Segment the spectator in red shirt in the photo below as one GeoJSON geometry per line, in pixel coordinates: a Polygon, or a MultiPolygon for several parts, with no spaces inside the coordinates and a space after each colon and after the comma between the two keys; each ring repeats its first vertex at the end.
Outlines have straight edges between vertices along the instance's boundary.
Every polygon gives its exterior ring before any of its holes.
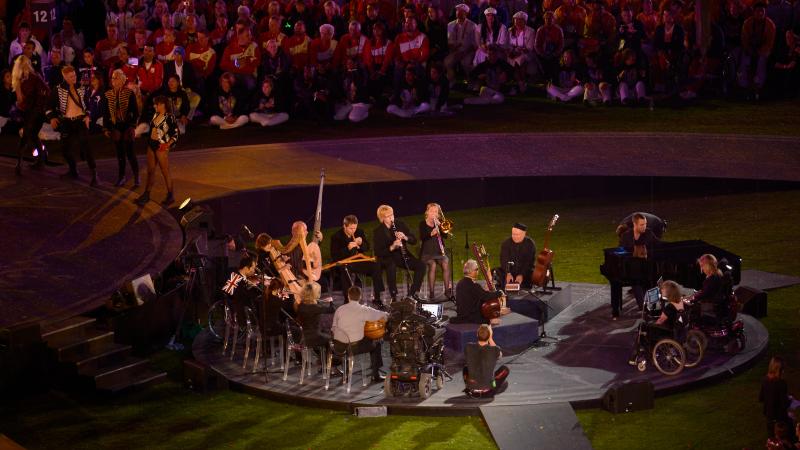
{"type": "Polygon", "coordinates": [[[293,68],[296,74],[302,74],[305,67],[309,62],[310,39],[306,34],[305,22],[299,20],[294,27],[294,34],[290,37],[284,39],[282,45],[286,54],[289,56],[293,68]]]}
{"type": "Polygon", "coordinates": [[[334,63],[340,69],[344,70],[344,65],[348,59],[356,59],[360,67],[365,68],[370,65],[371,53],[371,48],[369,40],[366,36],[361,33],[361,24],[356,21],[350,21],[348,33],[342,37],[337,48],[337,52],[334,63]]]}
{"type": "Polygon", "coordinates": [[[96,59],[102,67],[109,69],[119,60],[118,55],[119,47],[124,46],[125,42],[119,39],[117,25],[113,22],[106,25],[107,38],[99,41],[96,46],[95,51],[95,55],[96,59]]]}
{"type": "Polygon", "coordinates": [[[219,66],[223,71],[232,73],[236,78],[236,82],[238,86],[246,91],[250,91],[255,89],[257,84],[257,69],[260,63],[260,50],[257,44],[252,40],[251,28],[245,26],[239,29],[236,41],[230,43],[226,48],[219,66]]]}

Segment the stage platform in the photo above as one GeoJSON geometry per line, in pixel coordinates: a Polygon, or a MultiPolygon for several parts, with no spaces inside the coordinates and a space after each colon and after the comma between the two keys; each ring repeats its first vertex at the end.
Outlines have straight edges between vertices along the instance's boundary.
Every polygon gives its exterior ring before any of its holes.
{"type": "Polygon", "coordinates": [[[180,250],[183,238],[181,229],[173,217],[153,201],[144,209],[131,202],[138,194],[126,189],[118,189],[107,185],[96,188],[88,187],[88,181],[67,181],[59,179],[58,169],[49,168],[39,171],[26,171],[22,177],[14,176],[14,164],[3,160],[0,164],[0,207],[3,219],[0,223],[0,246],[3,250],[0,265],[0,328],[35,322],[46,324],[91,310],[103,304],[124,282],[148,273],[158,274],[171,262],[180,250]]]}
{"type": "MultiPolygon", "coordinates": [[[[264,373],[253,374],[242,370],[242,350],[233,362],[222,355],[221,344],[204,331],[194,340],[193,353],[196,359],[227,379],[232,389],[292,403],[346,410],[361,406],[385,405],[391,413],[426,415],[479,415],[481,407],[501,407],[569,402],[574,407],[597,407],[606,389],[619,382],[650,379],[659,395],[680,391],[736,374],[753,364],[767,348],[768,332],[758,320],[744,315],[747,345],[743,352],[733,356],[711,351],[697,368],[686,369],[675,377],[665,377],[651,366],[643,374],[627,364],[633,342],[634,332],[640,316],[633,299],[626,301],[621,319],[612,322],[608,286],[582,283],[559,283],[571,293],[569,305],[544,324],[547,333],[558,340],[542,339],[539,344],[518,353],[504,355],[501,362],[511,368],[507,389],[492,399],[474,400],[463,395],[463,382],[459,379],[462,365],[460,356],[448,351],[446,359],[448,368],[454,379],[427,399],[409,398],[384,398],[382,384],[373,384],[363,387],[357,365],[351,393],[347,394],[339,379],[335,377],[329,390],[325,391],[323,380],[314,367],[312,375],[303,386],[298,384],[298,368],[290,368],[288,381],[283,381],[277,366],[273,367],[269,382],[264,383],[264,373]]],[[[384,367],[390,362],[388,347],[384,344],[384,367]]],[[[455,315],[451,303],[445,313],[455,315]]]]}

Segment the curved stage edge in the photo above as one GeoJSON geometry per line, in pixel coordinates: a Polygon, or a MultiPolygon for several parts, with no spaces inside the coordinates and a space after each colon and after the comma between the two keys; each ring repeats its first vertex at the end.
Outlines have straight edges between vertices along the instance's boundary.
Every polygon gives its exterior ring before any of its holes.
{"type": "MultiPolygon", "coordinates": [[[[624,306],[622,318],[618,321],[610,321],[609,286],[583,283],[561,283],[571,297],[569,306],[545,324],[549,335],[558,337],[559,341],[548,346],[535,346],[514,355],[504,355],[501,362],[511,368],[507,389],[490,400],[471,400],[462,393],[463,383],[460,379],[461,365],[457,356],[448,358],[448,369],[454,380],[446,382],[444,388],[425,400],[414,398],[384,398],[382,384],[361,385],[361,375],[356,364],[351,394],[347,394],[340,378],[334,378],[327,392],[316,365],[312,368],[312,376],[299,386],[298,368],[290,368],[287,381],[283,381],[277,365],[270,368],[269,383],[264,383],[264,372],[254,374],[242,369],[242,343],[234,361],[222,355],[221,344],[205,331],[196,338],[192,349],[195,358],[227,381],[232,389],[284,402],[340,410],[350,410],[363,406],[386,406],[391,414],[437,415],[479,415],[481,407],[510,406],[568,402],[575,408],[597,407],[608,388],[617,383],[629,381],[649,380],[653,383],[657,397],[691,389],[735,375],[750,367],[766,352],[769,331],[756,319],[743,314],[747,339],[746,349],[734,356],[711,350],[699,365],[672,377],[663,376],[650,364],[643,374],[627,364],[638,319],[638,311],[633,300],[629,299],[624,306]]],[[[389,364],[388,346],[384,345],[384,368],[389,364]]]]}

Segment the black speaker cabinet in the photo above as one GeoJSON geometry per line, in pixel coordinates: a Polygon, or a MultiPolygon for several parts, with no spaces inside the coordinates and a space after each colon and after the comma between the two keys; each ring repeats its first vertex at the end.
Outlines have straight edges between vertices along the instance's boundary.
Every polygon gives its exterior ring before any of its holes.
{"type": "Polygon", "coordinates": [[[755,288],[744,286],[740,286],[736,288],[735,293],[738,300],[742,306],[741,312],[757,318],[761,318],[767,315],[767,292],[755,288]]]}
{"type": "Polygon", "coordinates": [[[654,406],[654,388],[652,383],[648,381],[640,381],[638,382],[631,382],[617,383],[607,390],[602,399],[603,408],[613,413],[621,413],[652,409],[654,406]]]}
{"type": "Polygon", "coordinates": [[[195,360],[186,359],[183,363],[183,375],[184,387],[194,391],[204,393],[216,389],[228,389],[227,380],[205,365],[195,360]]]}

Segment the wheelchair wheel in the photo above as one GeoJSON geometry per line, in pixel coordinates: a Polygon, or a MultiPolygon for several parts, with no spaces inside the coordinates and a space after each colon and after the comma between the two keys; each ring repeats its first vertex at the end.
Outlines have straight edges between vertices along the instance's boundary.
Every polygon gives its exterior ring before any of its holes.
{"type": "Polygon", "coordinates": [[[746,337],[744,333],[740,331],[736,333],[729,343],[725,347],[726,353],[732,354],[736,354],[740,352],[745,348],[746,344],[746,337]]]}
{"type": "Polygon", "coordinates": [[[391,379],[388,375],[385,379],[384,384],[384,393],[385,397],[394,397],[395,395],[391,379]]]}
{"type": "Polygon", "coordinates": [[[704,337],[703,333],[695,330],[690,330],[687,334],[683,347],[685,354],[685,367],[694,367],[702,360],[704,353],[703,341],[704,337]]]}
{"type": "Polygon", "coordinates": [[[704,353],[707,351],[708,347],[708,338],[705,333],[699,330],[691,330],[697,333],[697,336],[701,341],[703,352],[704,353]]]}
{"type": "Polygon", "coordinates": [[[679,343],[672,339],[661,339],[654,347],[652,351],[652,359],[655,366],[662,374],[670,376],[676,375],[682,371],[684,367],[686,357],[683,348],[679,343]]]}
{"type": "Polygon", "coordinates": [[[210,333],[218,340],[223,340],[224,338],[223,334],[225,330],[224,301],[221,300],[216,302],[209,308],[208,317],[208,328],[210,333]]]}
{"type": "Polygon", "coordinates": [[[642,354],[636,357],[636,367],[639,372],[642,372],[646,371],[647,367],[647,360],[646,355],[642,354]]]}
{"type": "Polygon", "coordinates": [[[420,398],[425,399],[429,398],[431,394],[432,389],[431,382],[431,374],[427,373],[420,374],[418,389],[419,394],[420,398]]]}

